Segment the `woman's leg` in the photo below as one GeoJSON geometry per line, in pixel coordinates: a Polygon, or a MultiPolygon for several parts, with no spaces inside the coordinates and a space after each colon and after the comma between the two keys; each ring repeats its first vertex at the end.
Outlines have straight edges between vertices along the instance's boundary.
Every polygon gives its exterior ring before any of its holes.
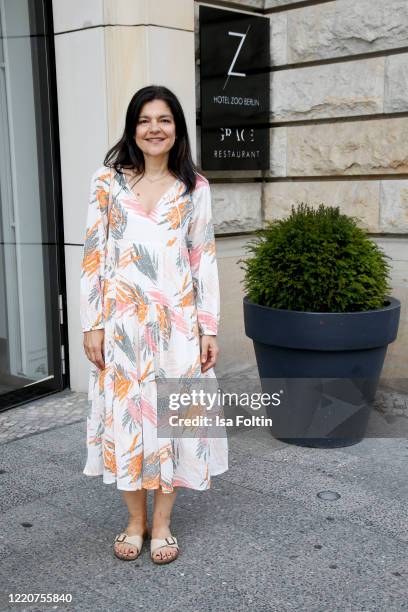
{"type": "MultiPolygon", "coordinates": [[[[128,509],[129,515],[126,531],[128,535],[142,535],[147,529],[147,507],[146,503],[147,499],[147,490],[145,489],[134,491],[122,491],[123,497],[126,503],[128,509]]],[[[115,549],[123,555],[131,555],[136,553],[136,547],[128,543],[124,543],[114,542],[115,549]]]]}
{"type": "MultiPolygon", "coordinates": [[[[172,509],[176,498],[176,490],[171,493],[163,493],[161,489],[156,489],[154,493],[154,508],[153,512],[151,538],[165,538],[171,536],[170,525],[172,509]]],[[[171,547],[162,547],[153,555],[157,559],[169,559],[177,554],[177,550],[171,547]]]]}

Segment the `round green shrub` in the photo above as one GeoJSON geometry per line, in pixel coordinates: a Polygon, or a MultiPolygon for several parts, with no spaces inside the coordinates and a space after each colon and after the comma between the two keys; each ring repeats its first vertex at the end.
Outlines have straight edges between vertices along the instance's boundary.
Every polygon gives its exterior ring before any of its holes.
{"type": "Polygon", "coordinates": [[[239,261],[246,273],[243,281],[248,298],[254,303],[281,309],[315,312],[343,312],[362,311],[380,308],[386,305],[386,294],[392,289],[387,283],[390,266],[385,259],[389,257],[357,226],[355,218],[340,213],[340,207],[328,207],[322,204],[316,210],[301,202],[296,209],[292,206],[290,215],[286,219],[267,222],[265,227],[255,232],[256,236],[244,247],[253,256],[239,261]]]}

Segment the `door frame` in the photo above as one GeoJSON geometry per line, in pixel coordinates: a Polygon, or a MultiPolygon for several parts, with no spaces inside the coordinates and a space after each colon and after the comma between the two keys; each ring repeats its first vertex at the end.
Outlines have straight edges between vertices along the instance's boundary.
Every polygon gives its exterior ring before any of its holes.
{"type": "Polygon", "coordinates": [[[56,288],[51,287],[46,292],[47,340],[47,353],[53,369],[53,378],[47,377],[11,391],[0,396],[0,411],[6,410],[63,390],[70,385],[67,310],[64,238],[59,130],[54,35],[52,0],[37,0],[29,3],[30,22],[36,35],[31,37],[32,65],[36,93],[35,104],[38,148],[40,193],[45,205],[41,206],[41,221],[43,240],[43,263],[45,277],[55,280],[56,288]],[[43,45],[38,45],[38,38],[41,34],[45,40],[43,45]]]}

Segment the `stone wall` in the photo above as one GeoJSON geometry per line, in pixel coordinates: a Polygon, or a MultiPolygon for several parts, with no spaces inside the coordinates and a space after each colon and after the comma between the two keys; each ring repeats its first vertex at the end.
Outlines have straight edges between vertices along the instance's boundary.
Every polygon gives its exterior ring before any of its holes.
{"type": "MultiPolygon", "coordinates": [[[[408,378],[408,212],[408,2],[404,0],[304,0],[235,1],[230,3],[231,9],[248,11],[268,16],[270,20],[270,109],[270,170],[263,172],[205,172],[212,184],[216,227],[221,252],[223,234],[241,234],[242,248],[247,238],[242,235],[264,225],[266,221],[287,216],[293,204],[306,201],[315,206],[323,202],[356,217],[359,223],[392,258],[392,278],[393,295],[403,301],[399,337],[389,350],[384,373],[388,377],[408,378]]],[[[234,306],[230,301],[222,336],[228,348],[231,322],[242,316],[242,289],[231,285],[235,298],[234,306]]],[[[198,1],[195,5],[196,59],[196,98],[199,111],[199,44],[198,1]]],[[[243,253],[237,249],[235,260],[232,255],[229,262],[232,268],[243,253]]],[[[219,8],[227,8],[228,2],[218,2],[219,8]]],[[[197,126],[197,141],[199,145],[201,127],[197,126]]],[[[237,358],[237,370],[245,365],[237,358]]],[[[225,283],[230,276],[225,270],[225,283]]],[[[222,271],[227,269],[224,261],[222,271]]]]}

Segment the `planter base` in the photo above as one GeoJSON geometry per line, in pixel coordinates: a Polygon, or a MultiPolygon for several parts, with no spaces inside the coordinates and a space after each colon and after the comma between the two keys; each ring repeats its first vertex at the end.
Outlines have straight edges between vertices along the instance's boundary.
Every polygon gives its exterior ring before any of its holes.
{"type": "Polygon", "coordinates": [[[272,308],[254,304],[245,295],[244,300],[244,318],[246,335],[253,341],[262,391],[270,395],[276,393],[280,394],[280,404],[267,406],[267,413],[272,419],[271,434],[277,439],[293,444],[312,447],[335,447],[350,446],[361,441],[366,431],[388,345],[396,339],[399,322],[400,301],[388,296],[383,308],[370,311],[340,313],[295,311],[272,308]]]}
{"type": "Polygon", "coordinates": [[[329,439],[315,438],[306,439],[298,438],[280,438],[273,436],[278,440],[279,440],[288,444],[292,444],[304,447],[325,448],[338,448],[350,446],[357,444],[363,440],[364,436],[357,438],[346,438],[342,439],[338,438],[327,438],[329,439]]]}
{"type": "Polygon", "coordinates": [[[378,381],[369,379],[337,379],[304,378],[300,379],[261,379],[262,391],[270,395],[280,390],[280,405],[270,405],[266,407],[267,414],[272,420],[270,431],[275,438],[302,446],[329,448],[348,446],[361,441],[366,430],[378,381]]]}

